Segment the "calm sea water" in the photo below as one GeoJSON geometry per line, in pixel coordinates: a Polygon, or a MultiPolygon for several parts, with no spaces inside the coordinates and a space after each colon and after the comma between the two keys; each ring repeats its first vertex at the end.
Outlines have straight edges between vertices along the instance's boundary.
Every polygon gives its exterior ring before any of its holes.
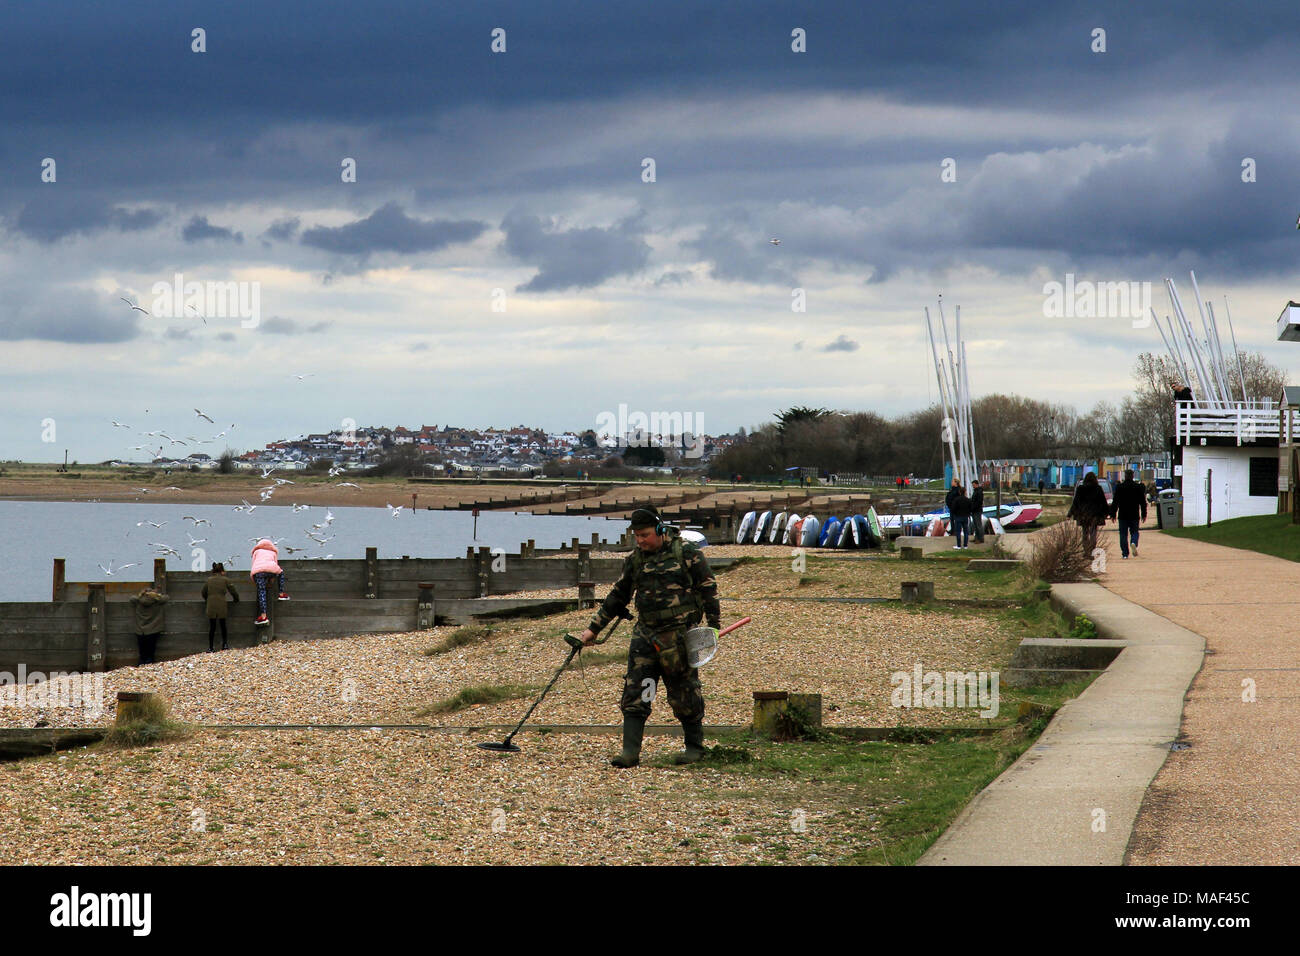
{"type": "Polygon", "coordinates": [[[314,505],[295,514],[289,506],[258,506],[252,514],[235,512],[231,506],[202,506],[159,503],[21,502],[0,501],[0,601],[47,601],[50,597],[53,558],[65,558],[68,581],[150,580],[156,543],[166,544],[180,555],[167,557],[168,570],[207,570],[214,561],[224,561],[228,570],[248,572],[254,538],[278,539],[281,560],[333,556],[338,559],[363,559],[366,547],[377,547],[379,558],[438,558],[463,556],[467,546],[501,548],[515,554],[521,542],[532,538],[538,547],[557,547],[577,536],[585,543],[597,532],[603,541],[616,542],[626,528],[626,521],[592,517],[539,516],[523,513],[481,512],[474,536],[474,519],[470,513],[403,509],[395,519],[386,508],[333,507],[334,522],[320,534],[333,539],[321,545],[305,535],[326,518],[326,507],[314,505]],[[137,564],[110,578],[98,565],[115,568],[128,563],[137,564]],[[211,524],[196,526],[184,516],[207,519],[211,524]],[[162,523],[161,529],[138,523],[147,521],[162,523]],[[287,547],[304,549],[290,555],[287,547]]]}

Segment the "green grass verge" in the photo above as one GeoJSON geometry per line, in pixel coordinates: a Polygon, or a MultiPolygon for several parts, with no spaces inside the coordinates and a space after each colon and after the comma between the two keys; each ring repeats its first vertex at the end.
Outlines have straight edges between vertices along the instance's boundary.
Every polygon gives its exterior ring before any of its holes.
{"type": "Polygon", "coordinates": [[[492,628],[484,625],[472,625],[461,627],[447,635],[440,643],[423,651],[424,656],[435,656],[450,652],[458,648],[486,641],[493,632],[492,628]]]}
{"type": "Polygon", "coordinates": [[[533,685],[476,685],[462,689],[456,694],[419,711],[416,716],[423,717],[457,712],[476,705],[530,697],[541,688],[533,685]]]}
{"type": "MultiPolygon", "coordinates": [[[[832,732],[815,741],[776,743],[744,735],[720,736],[706,759],[685,769],[691,773],[704,770],[753,781],[752,793],[762,793],[768,781],[794,790],[786,798],[793,810],[806,814],[806,826],[837,833],[834,858],[826,862],[856,865],[912,865],[953,822],[970,800],[1008,767],[1035,741],[1061,703],[1082,692],[1089,680],[1056,687],[1024,689],[1001,694],[999,732],[983,736],[937,738],[932,742],[861,742],[838,737],[832,732]],[[1020,701],[1030,705],[1025,719],[1017,719],[1020,701]]],[[[761,831],[735,837],[739,842],[762,845],[762,862],[806,863],[801,834],[782,818],[761,831]]],[[[715,796],[735,800],[734,789],[724,787],[715,796]]]]}
{"type": "Polygon", "coordinates": [[[1208,526],[1202,526],[1164,529],[1163,534],[1262,553],[1294,561],[1300,561],[1300,525],[1292,524],[1290,514],[1253,516],[1217,521],[1208,526]]]}

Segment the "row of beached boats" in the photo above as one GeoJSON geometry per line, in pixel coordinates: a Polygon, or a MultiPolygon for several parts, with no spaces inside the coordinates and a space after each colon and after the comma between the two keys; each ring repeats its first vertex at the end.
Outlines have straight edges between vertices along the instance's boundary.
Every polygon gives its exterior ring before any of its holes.
{"type": "MultiPolygon", "coordinates": [[[[879,547],[888,530],[910,535],[941,536],[949,534],[951,521],[946,509],[920,514],[896,514],[880,517],[872,506],[866,513],[843,517],[831,516],[823,521],[814,515],[768,511],[749,511],[741,518],[736,537],[736,544],[778,544],[802,547],[862,548],[879,547]]],[[[1001,534],[1008,528],[1031,524],[1042,514],[1043,505],[1016,502],[983,508],[983,518],[986,533],[1001,534]]]]}

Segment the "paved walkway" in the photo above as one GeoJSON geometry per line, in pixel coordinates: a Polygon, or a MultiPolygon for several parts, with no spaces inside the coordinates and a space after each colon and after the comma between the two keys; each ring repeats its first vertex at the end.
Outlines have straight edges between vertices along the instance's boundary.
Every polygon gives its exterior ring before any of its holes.
{"type": "Polygon", "coordinates": [[[1187,694],[1181,730],[1189,748],[1172,752],[1148,790],[1130,842],[1127,862],[1134,864],[1300,864],[1300,644],[1296,623],[1300,613],[1300,564],[1251,552],[1150,533],[1141,535],[1140,557],[1119,561],[1117,536],[1112,532],[1104,539],[1111,556],[1103,583],[1112,592],[1206,638],[1205,662],[1187,694]],[[1243,702],[1244,682],[1252,682],[1256,701],[1243,702]]]}
{"type": "Polygon", "coordinates": [[[1104,590],[1094,585],[1067,585],[1054,591],[1098,622],[1102,635],[1134,642],[1077,700],[1067,704],[1036,745],[974,800],[920,862],[924,864],[981,863],[1300,864],[1300,640],[1292,623],[1300,612],[1300,563],[1162,535],[1149,529],[1141,538],[1140,557],[1121,560],[1114,530],[1102,535],[1109,554],[1104,590]],[[1081,829],[1079,817],[1089,807],[1106,809],[1108,836],[1081,829]],[[1168,750],[1175,736],[1187,749],[1168,750]]]}

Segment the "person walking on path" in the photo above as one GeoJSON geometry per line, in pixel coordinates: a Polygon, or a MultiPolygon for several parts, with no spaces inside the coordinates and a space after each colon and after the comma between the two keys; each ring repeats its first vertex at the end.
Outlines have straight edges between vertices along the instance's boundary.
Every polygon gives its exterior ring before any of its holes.
{"type": "Polygon", "coordinates": [[[581,636],[584,645],[591,646],[602,628],[623,614],[635,591],[637,618],[632,637],[620,706],[623,714],[623,750],[610,761],[613,766],[627,769],[638,765],[644,730],[661,676],[666,687],[670,708],[683,727],[686,751],[675,756],[673,763],[684,764],[698,761],[705,755],[703,727],[704,703],[697,667],[690,667],[685,634],[703,618],[716,631],[720,626],[720,610],[715,579],[701,550],[665,524],[654,509],[636,509],[630,520],[637,546],[624,562],[621,575],[581,636]]]}
{"type": "Polygon", "coordinates": [[[1095,473],[1090,471],[1086,475],[1076,491],[1067,516],[1079,524],[1083,532],[1087,551],[1091,555],[1096,547],[1097,533],[1100,525],[1104,525],[1110,510],[1105,498],[1105,494],[1098,481],[1095,473]]]}
{"type": "Polygon", "coordinates": [[[969,542],[969,532],[967,520],[970,513],[970,501],[959,481],[955,480],[945,499],[950,517],[951,532],[956,538],[954,549],[959,550],[965,549],[969,542]]]}
{"type": "Polygon", "coordinates": [[[219,621],[222,637],[222,650],[228,650],[227,609],[227,595],[233,597],[234,603],[238,603],[240,599],[231,581],[225,575],[224,564],[219,562],[213,565],[212,574],[203,586],[201,595],[206,601],[206,611],[209,627],[209,652],[213,652],[216,627],[219,621]]]}
{"type": "Polygon", "coordinates": [[[137,641],[140,665],[155,663],[157,642],[164,635],[165,606],[169,596],[148,585],[137,595],[130,599],[135,616],[137,641]]]}
{"type": "Polygon", "coordinates": [[[1131,469],[1125,471],[1125,478],[1116,488],[1110,510],[1110,517],[1117,518],[1121,552],[1124,559],[1129,558],[1129,538],[1131,534],[1132,556],[1138,557],[1139,525],[1147,519],[1147,498],[1144,486],[1134,480],[1134,473],[1131,469]]]}
{"type": "Polygon", "coordinates": [[[969,498],[970,506],[970,519],[973,524],[973,532],[976,543],[984,543],[984,511],[983,490],[979,481],[975,479],[972,483],[972,491],[969,498]]]}
{"type": "Polygon", "coordinates": [[[250,575],[256,587],[258,608],[258,616],[254,623],[259,626],[269,624],[267,589],[272,581],[276,580],[278,591],[278,600],[289,600],[289,596],[285,590],[285,575],[278,563],[278,550],[269,539],[263,538],[253,547],[250,575]]]}

